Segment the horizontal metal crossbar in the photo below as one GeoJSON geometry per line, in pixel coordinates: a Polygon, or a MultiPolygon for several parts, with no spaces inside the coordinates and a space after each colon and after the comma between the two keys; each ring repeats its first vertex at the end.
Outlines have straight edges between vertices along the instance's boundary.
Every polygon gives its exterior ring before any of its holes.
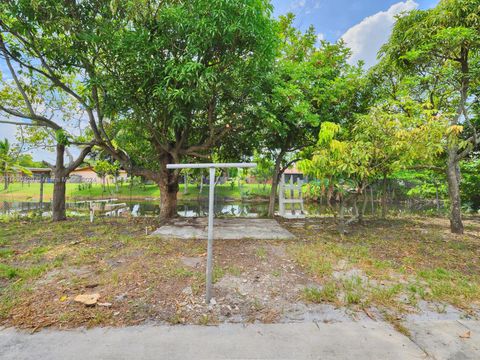
{"type": "Polygon", "coordinates": [[[253,168],[257,166],[257,164],[255,163],[198,163],[194,164],[169,164],[167,165],[167,169],[178,169],[199,168],[253,168]]]}

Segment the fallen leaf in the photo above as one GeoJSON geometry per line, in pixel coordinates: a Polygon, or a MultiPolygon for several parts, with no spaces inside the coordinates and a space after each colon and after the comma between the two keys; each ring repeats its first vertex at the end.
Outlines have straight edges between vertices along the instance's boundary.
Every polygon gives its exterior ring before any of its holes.
{"type": "Polygon", "coordinates": [[[66,301],[68,298],[66,295],[62,295],[64,296],[61,296],[59,300],[62,302],[66,301]]]}
{"type": "Polygon", "coordinates": [[[74,301],[81,303],[87,306],[95,305],[100,297],[101,296],[97,293],[93,293],[95,294],[85,294],[77,295],[74,299],[74,301]]]}
{"type": "Polygon", "coordinates": [[[471,336],[471,331],[468,331],[466,332],[458,337],[461,337],[459,338],[465,339],[469,339],[471,336]]]}

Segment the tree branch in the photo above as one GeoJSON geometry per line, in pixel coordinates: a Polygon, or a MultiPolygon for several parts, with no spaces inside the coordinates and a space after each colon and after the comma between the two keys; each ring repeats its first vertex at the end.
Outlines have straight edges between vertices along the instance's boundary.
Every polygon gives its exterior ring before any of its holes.
{"type": "Polygon", "coordinates": [[[1,123],[19,126],[32,126],[43,127],[46,125],[35,123],[25,123],[12,121],[0,120],[0,124],[1,123]]]}
{"type": "Polygon", "coordinates": [[[34,111],[31,103],[17,76],[15,71],[11,63],[10,58],[6,52],[5,50],[5,46],[3,42],[3,39],[0,35],[0,46],[6,62],[10,72],[15,82],[17,87],[21,94],[28,109],[31,116],[35,115],[34,114],[34,111]]]}
{"type": "MultiPolygon", "coordinates": [[[[62,89],[77,100],[82,104],[87,107],[89,107],[81,96],[71,89],[64,83],[58,77],[48,65],[43,57],[32,47],[36,53],[35,55],[42,65],[47,71],[38,68],[22,60],[18,57],[14,56],[11,52],[9,52],[4,43],[2,38],[0,45],[5,53],[7,53],[10,58],[14,60],[21,65],[44,76],[53,82],[54,85],[62,89]]],[[[25,43],[22,37],[13,32],[9,29],[9,33],[13,35],[23,43],[25,43]]],[[[1,33],[0,36],[1,39],[1,33]]]]}
{"type": "Polygon", "coordinates": [[[214,144],[217,141],[221,139],[229,133],[232,129],[231,127],[225,127],[217,134],[210,137],[209,138],[204,144],[191,146],[189,148],[185,149],[179,151],[179,154],[188,155],[193,154],[191,153],[196,153],[210,149],[214,144]]]}
{"type": "Polygon", "coordinates": [[[66,168],[66,170],[70,173],[74,170],[83,162],[85,158],[90,152],[94,145],[92,142],[92,144],[84,148],[79,155],[76,160],[70,163],[66,168]]]}
{"type": "MultiPolygon", "coordinates": [[[[41,124],[35,125],[31,124],[22,124],[20,125],[35,126],[42,126],[51,128],[55,130],[59,130],[62,128],[54,122],[47,118],[43,116],[34,113],[33,115],[28,115],[20,112],[16,110],[10,109],[0,105],[0,110],[1,110],[13,116],[19,117],[22,118],[29,119],[43,123],[41,124]]],[[[12,124],[16,122],[11,122],[12,124]]]]}

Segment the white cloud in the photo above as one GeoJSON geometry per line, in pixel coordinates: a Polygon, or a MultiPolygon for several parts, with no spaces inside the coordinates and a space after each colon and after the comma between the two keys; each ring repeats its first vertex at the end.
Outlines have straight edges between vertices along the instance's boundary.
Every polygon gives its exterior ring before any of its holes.
{"type": "Polygon", "coordinates": [[[304,11],[306,15],[307,14],[310,14],[312,11],[312,9],[316,9],[320,8],[321,2],[321,0],[297,0],[292,3],[289,8],[289,11],[293,11],[300,12],[304,11]]]}
{"type": "Polygon", "coordinates": [[[415,9],[420,5],[412,0],[408,0],[403,2],[399,2],[393,5],[386,11],[381,11],[364,19],[359,23],[347,30],[341,37],[352,51],[351,63],[355,63],[359,60],[364,60],[367,68],[373,65],[377,62],[377,54],[380,48],[388,39],[395,21],[395,16],[401,13],[415,9]]]}
{"type": "Polygon", "coordinates": [[[306,4],[306,0],[300,0],[295,2],[291,5],[290,9],[292,10],[296,9],[300,9],[304,7],[306,4]]]}
{"type": "Polygon", "coordinates": [[[323,33],[317,33],[317,41],[320,42],[324,40],[325,40],[325,34],[323,33]]]}

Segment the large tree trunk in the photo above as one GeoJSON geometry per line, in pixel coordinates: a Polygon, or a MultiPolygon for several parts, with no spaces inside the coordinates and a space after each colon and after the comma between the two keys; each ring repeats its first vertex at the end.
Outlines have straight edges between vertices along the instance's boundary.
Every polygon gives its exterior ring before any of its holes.
{"type": "Polygon", "coordinates": [[[92,146],[88,146],[84,148],[76,160],[71,162],[66,168],[64,161],[64,157],[66,150],[65,145],[57,144],[56,147],[56,162],[53,168],[54,181],[54,185],[52,205],[52,221],[59,221],[66,220],[66,208],[65,204],[66,200],[66,182],[69,175],[85,158],[91,150],[92,146]]]}
{"type": "Polygon", "coordinates": [[[158,181],[158,185],[160,189],[160,219],[163,220],[175,217],[177,216],[177,194],[179,190],[179,173],[172,170],[167,170],[166,165],[174,163],[173,157],[169,154],[163,154],[160,159],[160,176],[158,181]]]}
{"type": "Polygon", "coordinates": [[[58,174],[55,171],[54,188],[53,192],[52,211],[52,221],[59,221],[66,220],[66,179],[64,174],[58,174]]]}
{"type": "MultiPolygon", "coordinates": [[[[447,149],[447,178],[450,203],[450,224],[451,232],[457,234],[463,234],[464,230],[461,213],[460,182],[460,172],[458,154],[458,147],[455,143],[449,145],[447,149]]],[[[468,55],[468,50],[462,47],[460,56],[461,58],[461,68],[463,76],[460,90],[461,98],[458,110],[456,115],[452,120],[450,125],[458,125],[460,117],[463,114],[466,118],[467,114],[465,108],[466,101],[468,96],[469,80],[468,55]]]]}
{"type": "Polygon", "coordinates": [[[458,234],[463,234],[464,230],[463,225],[461,211],[460,185],[460,171],[458,163],[456,159],[457,155],[457,150],[455,146],[452,146],[448,152],[447,175],[448,186],[450,202],[450,224],[451,232],[458,234]]]}
{"type": "MultiPolygon", "coordinates": [[[[447,176],[450,204],[450,224],[451,232],[457,234],[463,234],[464,230],[461,213],[460,182],[460,175],[458,147],[455,143],[449,145],[447,149],[447,176]]],[[[470,78],[470,72],[468,64],[468,49],[462,46],[460,57],[462,77],[460,92],[461,98],[456,116],[451,121],[450,125],[457,125],[462,114],[467,118],[466,107],[470,78]]],[[[476,144],[476,133],[475,136],[474,144],[476,144]]]]}
{"type": "Polygon", "coordinates": [[[4,174],[4,190],[7,190],[9,185],[8,172],[5,171],[4,174]]]}
{"type": "Polygon", "coordinates": [[[276,159],[275,163],[274,172],[272,179],[272,184],[269,198],[268,217],[272,218],[274,217],[276,200],[277,190],[279,181],[281,174],[281,164],[283,160],[284,155],[284,151],[281,151],[276,159]]]}
{"type": "Polygon", "coordinates": [[[160,192],[160,219],[168,219],[177,216],[177,193],[179,188],[178,183],[175,185],[166,184],[162,179],[159,184],[160,192]]]}
{"type": "Polygon", "coordinates": [[[65,167],[64,162],[65,146],[61,144],[57,144],[56,149],[56,161],[55,166],[53,170],[54,180],[54,185],[52,207],[52,221],[61,221],[66,220],[66,179],[68,175],[67,171],[65,167]]]}

